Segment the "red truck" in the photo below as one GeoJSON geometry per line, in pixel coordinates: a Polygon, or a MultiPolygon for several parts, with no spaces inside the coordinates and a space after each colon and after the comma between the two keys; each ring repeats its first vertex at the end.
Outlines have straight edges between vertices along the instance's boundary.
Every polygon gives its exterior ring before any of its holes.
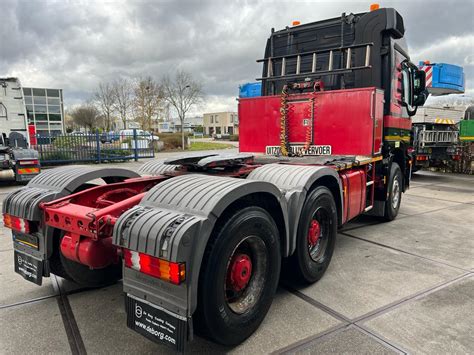
{"type": "Polygon", "coordinates": [[[412,127],[410,117],[426,98],[424,73],[410,62],[405,45],[403,19],[396,10],[389,8],[374,9],[366,13],[343,15],[337,18],[271,31],[263,57],[262,96],[239,100],[240,138],[240,155],[197,154],[146,163],[138,173],[124,169],[102,169],[86,167],[67,167],[46,171],[30,182],[28,186],[9,195],[3,203],[4,222],[13,232],[16,271],[28,280],[41,284],[41,279],[53,273],[86,286],[102,286],[123,278],[128,326],[151,340],[183,351],[195,332],[222,344],[233,345],[241,343],[257,329],[271,305],[277,287],[282,264],[296,280],[312,284],[322,277],[331,261],[338,228],[360,214],[368,213],[390,221],[398,215],[402,193],[409,187],[412,164],[411,148],[404,139],[412,127]]]}

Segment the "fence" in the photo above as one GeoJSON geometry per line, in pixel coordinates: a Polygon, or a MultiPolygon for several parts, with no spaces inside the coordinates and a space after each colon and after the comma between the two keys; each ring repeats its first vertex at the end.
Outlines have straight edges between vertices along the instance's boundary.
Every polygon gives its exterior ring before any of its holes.
{"type": "Polygon", "coordinates": [[[50,165],[74,162],[97,162],[134,160],[136,161],[140,158],[153,158],[155,155],[155,149],[158,144],[159,138],[149,133],[137,132],[137,130],[130,130],[130,134],[106,133],[85,133],[79,132],[71,134],[61,135],[36,135],[36,145],[31,146],[38,151],[41,165],[50,165]]]}

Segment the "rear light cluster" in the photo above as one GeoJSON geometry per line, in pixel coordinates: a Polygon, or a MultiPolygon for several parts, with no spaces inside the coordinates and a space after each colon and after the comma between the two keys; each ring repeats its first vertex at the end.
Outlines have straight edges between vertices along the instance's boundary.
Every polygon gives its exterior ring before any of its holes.
{"type": "Polygon", "coordinates": [[[129,268],[134,269],[143,273],[178,285],[185,280],[185,263],[179,263],[171,262],[151,256],[150,255],[133,251],[123,248],[123,255],[125,266],[129,268]]]}
{"type": "Polygon", "coordinates": [[[39,160],[21,160],[20,162],[19,160],[19,165],[37,165],[39,164],[39,160]]]}
{"type": "Polygon", "coordinates": [[[11,229],[24,233],[28,233],[30,232],[30,228],[28,220],[7,214],[4,214],[3,218],[4,226],[11,229]]]}
{"type": "Polygon", "coordinates": [[[428,156],[420,155],[419,155],[415,158],[419,161],[424,161],[428,160],[428,156]]]}

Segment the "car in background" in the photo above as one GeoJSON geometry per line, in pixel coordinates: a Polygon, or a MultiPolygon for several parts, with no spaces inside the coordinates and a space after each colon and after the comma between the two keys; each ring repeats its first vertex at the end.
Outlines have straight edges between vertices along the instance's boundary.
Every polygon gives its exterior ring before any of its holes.
{"type": "MultiPolygon", "coordinates": [[[[159,137],[155,135],[152,135],[150,132],[139,129],[136,129],[136,132],[137,140],[141,140],[145,139],[149,141],[158,140],[159,140],[159,137]]],[[[122,130],[119,132],[120,140],[124,140],[128,138],[133,138],[134,136],[134,130],[132,129],[125,129],[127,130],[122,130]]]]}
{"type": "Polygon", "coordinates": [[[105,132],[101,133],[100,138],[101,143],[112,143],[120,140],[120,136],[121,137],[119,133],[112,131],[108,131],[110,132],[105,132]]]}

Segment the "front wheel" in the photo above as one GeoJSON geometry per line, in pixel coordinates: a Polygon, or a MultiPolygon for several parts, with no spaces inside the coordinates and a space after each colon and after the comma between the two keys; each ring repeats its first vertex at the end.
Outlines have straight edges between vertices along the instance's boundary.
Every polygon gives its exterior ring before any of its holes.
{"type": "Polygon", "coordinates": [[[391,221],[395,219],[398,214],[401,202],[402,194],[402,184],[403,182],[401,170],[397,163],[393,162],[391,165],[389,180],[388,193],[388,197],[385,203],[385,209],[384,220],[391,221]]]}
{"type": "Polygon", "coordinates": [[[306,200],[302,210],[298,226],[298,230],[295,253],[291,257],[289,262],[292,275],[296,276],[299,282],[308,284],[318,281],[324,274],[329,265],[334,251],[337,232],[337,210],[333,196],[329,189],[321,186],[311,191],[306,200]]]}
{"type": "Polygon", "coordinates": [[[267,313],[272,302],[278,284],[281,261],[279,231],[272,217],[263,209],[258,207],[246,207],[236,213],[224,224],[217,228],[206,249],[200,274],[198,301],[198,307],[194,318],[196,331],[202,335],[218,343],[225,345],[235,345],[239,344],[249,337],[258,327],[267,313]]]}

